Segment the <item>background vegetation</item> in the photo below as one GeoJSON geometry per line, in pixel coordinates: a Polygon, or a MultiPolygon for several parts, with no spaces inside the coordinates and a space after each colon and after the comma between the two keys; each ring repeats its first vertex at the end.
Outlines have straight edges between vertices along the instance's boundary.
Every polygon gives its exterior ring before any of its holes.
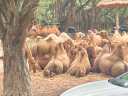
{"type": "MultiPolygon", "coordinates": [[[[86,33],[88,29],[94,30],[95,28],[99,30],[105,29],[109,31],[110,31],[111,27],[115,27],[116,25],[116,9],[104,9],[98,8],[96,7],[97,3],[101,0],[41,0],[40,3],[40,5],[38,9],[38,13],[34,24],[40,23],[43,28],[46,25],[54,23],[60,23],[63,31],[68,31],[66,30],[68,26],[72,26],[76,28],[77,31],[85,32],[86,33]]],[[[119,9],[119,21],[120,25],[128,25],[128,8],[124,7],[119,9]]]]}

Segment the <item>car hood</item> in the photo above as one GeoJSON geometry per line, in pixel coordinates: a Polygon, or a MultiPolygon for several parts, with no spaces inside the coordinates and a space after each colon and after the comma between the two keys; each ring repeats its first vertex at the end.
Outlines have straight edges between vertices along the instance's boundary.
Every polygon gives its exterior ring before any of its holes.
{"type": "Polygon", "coordinates": [[[66,91],[59,96],[128,96],[128,88],[124,88],[116,85],[114,85],[108,82],[108,80],[101,80],[103,81],[98,81],[84,84],[74,87],[66,91]]]}

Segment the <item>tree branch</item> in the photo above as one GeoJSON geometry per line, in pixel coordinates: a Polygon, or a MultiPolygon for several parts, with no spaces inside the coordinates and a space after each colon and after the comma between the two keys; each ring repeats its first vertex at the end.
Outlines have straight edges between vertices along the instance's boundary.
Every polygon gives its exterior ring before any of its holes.
{"type": "Polygon", "coordinates": [[[8,13],[7,12],[8,10],[6,6],[7,4],[5,6],[5,2],[7,1],[1,1],[1,6],[0,4],[1,10],[3,13],[5,20],[7,20],[7,15],[8,13]]]}
{"type": "Polygon", "coordinates": [[[92,1],[93,0],[88,0],[86,3],[81,6],[76,10],[76,14],[80,11],[92,1]]]}
{"type": "Polygon", "coordinates": [[[67,0],[65,4],[62,9],[62,11],[63,13],[68,5],[72,0],[67,0]]]}
{"type": "Polygon", "coordinates": [[[25,6],[21,11],[20,13],[21,17],[21,18],[27,14],[32,8],[35,4],[38,6],[40,4],[36,3],[40,1],[38,0],[34,0],[29,2],[25,5],[25,6]]]}
{"type": "Polygon", "coordinates": [[[22,8],[24,1],[25,0],[19,0],[15,1],[16,3],[15,4],[18,11],[20,12],[22,8]]]}
{"type": "Polygon", "coordinates": [[[10,5],[12,13],[13,11],[14,16],[17,16],[15,17],[20,18],[19,12],[16,8],[14,0],[10,0],[10,5]]]}
{"type": "Polygon", "coordinates": [[[103,16],[107,15],[108,13],[109,12],[113,10],[114,9],[111,9],[109,10],[105,13],[100,15],[100,18],[103,16]]]}
{"type": "Polygon", "coordinates": [[[5,35],[5,28],[4,23],[2,19],[2,12],[0,10],[0,39],[2,39],[5,35]]]}
{"type": "MultiPolygon", "coordinates": [[[[19,39],[27,38],[26,37],[27,32],[28,33],[31,28],[33,23],[32,23],[36,16],[37,8],[39,4],[38,4],[40,0],[36,0],[36,2],[32,7],[31,5],[32,8],[28,10],[28,12],[24,15],[26,16],[22,17],[21,21],[20,19],[20,26],[21,24],[20,28],[22,29],[21,37],[19,39]],[[27,27],[26,29],[26,26],[29,26],[29,28],[27,27]]],[[[28,7],[27,6],[27,8],[28,8],[28,7]]],[[[25,12],[26,12],[26,11],[25,10],[25,12]]]]}

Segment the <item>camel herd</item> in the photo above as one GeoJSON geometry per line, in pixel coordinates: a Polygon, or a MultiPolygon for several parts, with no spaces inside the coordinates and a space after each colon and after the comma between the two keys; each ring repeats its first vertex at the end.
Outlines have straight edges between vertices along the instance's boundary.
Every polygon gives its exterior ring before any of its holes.
{"type": "Polygon", "coordinates": [[[40,69],[39,65],[43,71],[44,76],[49,77],[51,77],[55,75],[63,73],[67,73],[68,75],[72,75],[78,77],[82,77],[89,73],[90,72],[101,72],[108,75],[115,77],[120,75],[127,71],[128,71],[128,36],[126,32],[124,32],[120,35],[116,29],[112,37],[108,36],[108,33],[104,30],[100,32],[88,30],[88,34],[86,35],[80,32],[76,33],[76,38],[75,40],[69,37],[66,33],[62,33],[58,36],[54,34],[50,34],[45,38],[43,40],[41,36],[37,36],[35,41],[30,47],[31,53],[34,58],[35,62],[37,62],[35,67],[34,68],[40,69]],[[82,38],[86,36],[86,40],[82,38]]]}
{"type": "Polygon", "coordinates": [[[108,33],[104,30],[100,32],[88,30],[88,34],[85,36],[85,34],[81,32],[76,33],[76,39],[71,39],[67,33],[62,32],[59,36],[56,34],[50,34],[46,37],[43,40],[41,36],[37,36],[34,43],[29,46],[28,45],[26,40],[24,49],[25,49],[26,62],[28,58],[29,69],[34,71],[43,69],[43,75],[47,77],[51,77],[55,75],[63,73],[67,73],[67,75],[70,75],[78,77],[82,77],[86,75],[90,72],[101,72],[108,75],[115,77],[120,75],[127,71],[128,71],[128,35],[125,31],[120,35],[116,29],[112,37],[108,36],[108,33]],[[82,37],[86,37],[86,41],[84,38],[82,37]]]}
{"type": "Polygon", "coordinates": [[[42,28],[40,24],[38,24],[34,26],[35,28],[30,30],[27,36],[30,37],[34,37],[34,38],[38,36],[41,36],[46,37],[50,34],[57,34],[55,35],[60,36],[60,31],[59,31],[57,26],[55,25],[54,25],[51,27],[48,25],[43,28],[42,28]]]}

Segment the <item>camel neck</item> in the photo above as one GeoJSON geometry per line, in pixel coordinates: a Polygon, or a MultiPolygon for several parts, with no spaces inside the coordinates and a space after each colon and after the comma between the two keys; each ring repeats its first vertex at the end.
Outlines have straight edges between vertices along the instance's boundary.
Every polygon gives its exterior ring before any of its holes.
{"type": "Polygon", "coordinates": [[[95,40],[89,40],[89,44],[94,47],[98,47],[94,41],[95,40]]]}
{"type": "Polygon", "coordinates": [[[111,41],[111,40],[108,35],[107,33],[103,38],[103,39],[107,39],[107,40],[111,41]]]}
{"type": "Polygon", "coordinates": [[[120,59],[124,59],[124,55],[121,49],[117,47],[111,54],[111,56],[116,56],[120,58],[120,59]]]}
{"type": "Polygon", "coordinates": [[[65,50],[62,43],[60,46],[60,49],[63,54],[65,50]]]}
{"type": "Polygon", "coordinates": [[[59,48],[58,48],[55,53],[54,58],[56,59],[58,57],[60,49],[59,51],[59,48]]]}
{"type": "Polygon", "coordinates": [[[111,45],[107,44],[105,46],[104,44],[103,50],[102,48],[101,52],[106,53],[110,53],[110,49],[111,51],[110,46],[111,45]]]}

